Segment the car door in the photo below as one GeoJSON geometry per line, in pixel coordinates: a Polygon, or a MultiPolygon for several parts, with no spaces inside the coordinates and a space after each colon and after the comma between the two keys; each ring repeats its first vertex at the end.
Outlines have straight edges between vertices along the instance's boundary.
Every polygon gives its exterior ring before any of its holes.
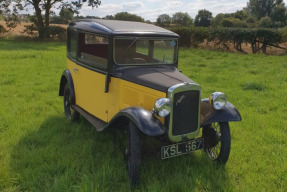
{"type": "Polygon", "coordinates": [[[79,57],[76,68],[74,69],[76,76],[77,81],[76,86],[76,102],[78,106],[79,106],[89,113],[98,118],[106,122],[107,121],[108,96],[105,92],[105,83],[107,70],[108,44],[107,37],[85,33],[79,33],[79,39],[78,43],[79,51],[79,57]]]}

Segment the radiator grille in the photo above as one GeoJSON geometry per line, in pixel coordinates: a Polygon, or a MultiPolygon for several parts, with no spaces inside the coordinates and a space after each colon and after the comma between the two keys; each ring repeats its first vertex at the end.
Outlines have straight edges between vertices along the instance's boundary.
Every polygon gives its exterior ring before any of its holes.
{"type": "Polygon", "coordinates": [[[177,93],[174,95],[173,106],[172,134],[175,136],[178,135],[187,134],[196,131],[198,128],[198,116],[200,91],[195,90],[197,91],[186,91],[177,93]]]}

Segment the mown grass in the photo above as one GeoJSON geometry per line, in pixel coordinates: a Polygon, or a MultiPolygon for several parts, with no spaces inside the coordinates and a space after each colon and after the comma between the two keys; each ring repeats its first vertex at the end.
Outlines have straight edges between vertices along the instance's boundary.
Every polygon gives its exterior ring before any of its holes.
{"type": "MultiPolygon", "coordinates": [[[[53,43],[0,41],[0,191],[130,191],[130,188],[121,151],[113,133],[106,131],[99,133],[83,118],[78,122],[72,123],[64,117],[62,98],[58,96],[58,87],[61,74],[66,67],[65,43],[53,43]]],[[[144,160],[142,168],[142,180],[136,191],[287,191],[287,148],[286,143],[287,127],[287,56],[282,57],[259,55],[245,55],[199,50],[180,50],[180,68],[184,73],[202,86],[202,97],[208,97],[212,91],[223,91],[242,114],[243,121],[231,123],[232,145],[230,159],[225,167],[220,167],[210,161],[205,153],[200,151],[188,155],[165,160],[154,158],[144,160]]]]}

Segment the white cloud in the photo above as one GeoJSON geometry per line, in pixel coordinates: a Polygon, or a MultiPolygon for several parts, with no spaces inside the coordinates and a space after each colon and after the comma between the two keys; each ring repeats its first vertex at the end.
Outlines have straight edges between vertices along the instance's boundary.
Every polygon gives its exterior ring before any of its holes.
{"type": "Polygon", "coordinates": [[[151,3],[160,2],[166,2],[163,0],[147,0],[147,2],[153,2],[151,3]]]}
{"type": "Polygon", "coordinates": [[[146,6],[141,2],[129,2],[121,4],[122,8],[125,10],[131,10],[129,9],[135,10],[144,8],[146,6]]]}
{"type": "MultiPolygon", "coordinates": [[[[169,0],[148,0],[144,1],[122,0],[102,0],[102,4],[97,8],[92,9],[86,5],[80,10],[81,14],[85,16],[88,15],[103,17],[107,15],[113,15],[120,12],[127,12],[135,14],[140,16],[147,20],[156,21],[157,17],[162,14],[167,14],[171,16],[176,12],[187,12],[194,19],[200,9],[206,9],[212,12],[214,17],[219,13],[232,13],[236,11],[241,9],[246,6],[248,0],[194,0],[177,0],[173,1],[169,0]]],[[[287,0],[284,0],[285,4],[287,4],[287,0]]]]}
{"type": "Polygon", "coordinates": [[[138,1],[136,2],[129,2],[118,4],[103,4],[97,8],[92,9],[92,8],[86,5],[84,5],[80,11],[81,15],[85,15],[84,16],[88,15],[92,15],[92,11],[96,12],[96,16],[104,17],[105,16],[108,14],[109,15],[113,15],[120,12],[134,12],[141,9],[145,8],[145,6],[142,2],[138,2],[138,1]]]}
{"type": "Polygon", "coordinates": [[[175,9],[173,8],[178,8],[182,6],[183,6],[184,3],[181,1],[167,1],[166,3],[165,1],[166,7],[172,8],[175,9]]]}
{"type": "MultiPolygon", "coordinates": [[[[97,8],[92,9],[85,3],[80,11],[80,15],[87,16],[87,15],[94,16],[104,17],[107,15],[113,15],[120,12],[127,12],[135,14],[140,16],[147,20],[156,21],[157,17],[162,14],[167,14],[171,16],[177,12],[186,12],[194,19],[200,9],[206,9],[212,12],[214,17],[219,13],[232,13],[238,10],[240,10],[247,5],[247,0],[173,0],[148,0],[144,1],[134,0],[102,0],[102,4],[97,8]]],[[[33,14],[34,10],[33,6],[29,6],[28,13],[33,14]]],[[[58,14],[60,9],[52,9],[58,14]]],[[[287,0],[284,0],[284,1],[287,6],[287,0]]],[[[60,7],[57,3],[55,7],[60,7]]],[[[26,11],[22,11],[21,13],[26,13],[26,11]]]]}

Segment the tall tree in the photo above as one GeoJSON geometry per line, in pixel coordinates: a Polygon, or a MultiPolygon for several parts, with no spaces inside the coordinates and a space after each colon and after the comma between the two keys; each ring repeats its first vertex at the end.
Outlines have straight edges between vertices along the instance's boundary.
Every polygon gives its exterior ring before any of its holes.
{"type": "Polygon", "coordinates": [[[195,18],[194,25],[197,27],[209,27],[211,24],[212,18],[213,20],[212,14],[211,12],[205,9],[201,10],[199,10],[198,13],[195,18]]]}
{"type": "Polygon", "coordinates": [[[131,21],[144,22],[144,19],[141,17],[134,14],[131,14],[127,12],[122,12],[115,14],[115,17],[114,15],[115,20],[118,20],[131,21]]]}
{"type": "Polygon", "coordinates": [[[72,10],[74,11],[72,12],[78,13],[79,9],[82,7],[83,3],[87,2],[89,6],[94,7],[96,7],[100,5],[101,1],[99,0],[0,0],[0,8],[5,10],[7,12],[11,12],[10,7],[11,9],[10,5],[13,5],[13,14],[17,14],[19,10],[23,10],[25,8],[33,6],[35,12],[35,16],[34,23],[38,31],[39,39],[43,39],[50,36],[47,34],[45,34],[45,28],[48,28],[50,24],[50,19],[51,9],[55,7],[56,3],[58,6],[60,3],[60,7],[64,6],[72,10]]]}
{"type": "Polygon", "coordinates": [[[270,17],[271,17],[272,21],[275,23],[281,23],[282,27],[283,26],[287,24],[287,8],[283,5],[285,4],[281,4],[275,7],[273,12],[270,17]]]}
{"type": "Polygon", "coordinates": [[[233,17],[241,20],[244,20],[248,18],[248,12],[247,14],[246,10],[242,9],[244,10],[238,10],[234,13],[232,15],[233,17]]]}
{"type": "Polygon", "coordinates": [[[167,14],[161,14],[163,15],[159,15],[156,21],[157,25],[161,26],[162,27],[169,26],[171,22],[171,17],[167,14]]]}
{"type": "Polygon", "coordinates": [[[193,21],[191,17],[190,17],[188,13],[178,12],[174,14],[173,13],[172,19],[172,23],[180,26],[188,26],[192,25],[193,21]]]}
{"type": "Polygon", "coordinates": [[[221,26],[223,21],[225,17],[225,14],[221,13],[220,13],[216,15],[214,19],[213,19],[211,23],[213,27],[217,27],[221,26]]]}
{"type": "Polygon", "coordinates": [[[249,2],[247,2],[247,6],[246,9],[249,13],[250,14],[255,17],[259,20],[261,20],[259,19],[266,16],[270,16],[272,12],[274,7],[279,4],[282,3],[282,0],[249,0],[249,2]]]}
{"type": "Polygon", "coordinates": [[[161,14],[163,15],[159,15],[156,22],[157,24],[158,25],[164,27],[165,26],[169,26],[171,22],[171,17],[170,16],[166,14],[161,14]]]}
{"type": "Polygon", "coordinates": [[[105,15],[107,16],[103,17],[104,18],[102,19],[113,20],[115,19],[113,15],[105,15]]]}
{"type": "Polygon", "coordinates": [[[59,14],[61,19],[61,22],[66,24],[70,22],[69,21],[73,20],[74,18],[74,14],[73,10],[70,9],[65,7],[62,7],[62,8],[59,14]]]}

